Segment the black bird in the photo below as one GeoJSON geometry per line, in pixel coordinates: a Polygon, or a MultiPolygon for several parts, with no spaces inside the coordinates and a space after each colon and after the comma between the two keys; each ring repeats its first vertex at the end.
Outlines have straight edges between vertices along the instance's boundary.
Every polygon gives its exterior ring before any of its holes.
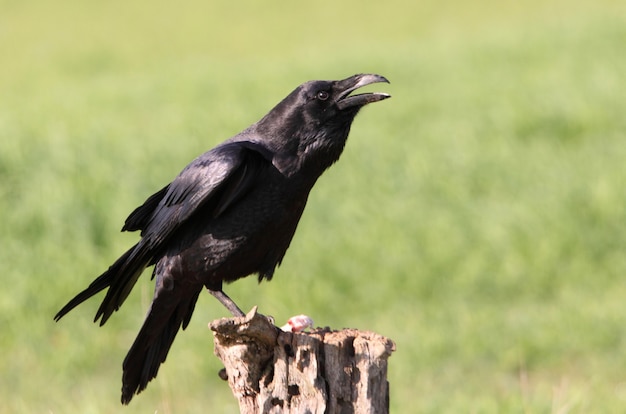
{"type": "Polygon", "coordinates": [[[340,81],[310,81],[299,86],[258,122],[192,161],[172,182],[150,197],[126,218],[122,231],[140,231],[141,239],[86,288],[71,300],[54,316],[56,321],[82,302],[108,287],[94,320],[102,326],[122,304],[145,268],[154,265],[153,276],[156,280],[154,297],[143,325],[123,363],[122,404],[128,404],[134,395],[145,389],[149,381],[156,376],[160,365],[164,361],[180,327],[185,329],[189,323],[198,297],[204,285],[234,316],[243,316],[243,312],[222,290],[222,284],[256,273],[260,282],[264,279],[271,280],[275,269],[281,262],[293,236],[311,190],[319,176],[338,159],[343,150],[353,119],[364,105],[389,98],[389,94],[379,93],[350,94],[357,89],[376,82],[389,82],[384,77],[372,74],[359,74],[340,81]]]}

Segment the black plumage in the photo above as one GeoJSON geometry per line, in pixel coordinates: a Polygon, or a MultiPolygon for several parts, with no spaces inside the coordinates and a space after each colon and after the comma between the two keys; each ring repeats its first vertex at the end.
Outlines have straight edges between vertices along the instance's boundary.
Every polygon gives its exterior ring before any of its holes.
{"type": "Polygon", "coordinates": [[[338,159],[343,150],[353,119],[364,105],[388,98],[388,94],[372,93],[349,95],[356,89],[375,82],[388,82],[380,75],[362,74],[338,81],[310,81],[299,86],[257,123],[195,159],[168,185],[150,197],[128,216],[122,231],[140,231],[141,238],[108,269],[60,310],[54,318],[58,320],[79,304],[104,289],[109,288],[94,318],[103,325],[122,304],[145,268],[154,265],[153,275],[156,280],[154,297],[144,323],[123,364],[122,402],[126,404],[156,376],[160,365],[165,359],[178,330],[188,325],[199,294],[204,286],[236,316],[244,314],[222,290],[222,282],[231,282],[251,274],[258,274],[259,281],[272,278],[275,268],[280,264],[291,241],[311,190],[319,176],[338,159]]]}

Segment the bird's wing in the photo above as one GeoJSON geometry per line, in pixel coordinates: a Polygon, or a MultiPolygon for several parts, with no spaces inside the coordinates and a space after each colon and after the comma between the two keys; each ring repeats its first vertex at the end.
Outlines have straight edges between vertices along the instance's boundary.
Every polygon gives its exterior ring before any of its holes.
{"type": "MultiPolygon", "coordinates": [[[[220,146],[202,155],[186,167],[167,188],[158,203],[145,223],[142,234],[144,241],[153,248],[164,242],[184,223],[202,207],[204,214],[211,214],[216,217],[222,214],[250,190],[262,170],[271,164],[266,157],[265,150],[260,145],[247,142],[243,145],[238,142],[232,142],[220,146]]],[[[149,204],[150,199],[145,203],[149,204]]]]}
{"type": "Polygon", "coordinates": [[[143,231],[149,222],[152,214],[166,194],[169,188],[169,184],[153,195],[152,195],[140,206],[135,209],[126,219],[121,231],[133,231],[142,230],[142,234],[143,236],[143,231]]]}
{"type": "Polygon", "coordinates": [[[267,158],[266,150],[254,144],[231,142],[217,147],[199,157],[190,164],[165,188],[148,199],[141,208],[145,208],[132,223],[142,226],[142,239],[107,271],[66,306],[60,314],[59,318],[81,302],[108,286],[110,286],[96,314],[95,320],[102,318],[100,324],[104,324],[111,314],[118,309],[125,300],[145,267],[154,263],[155,257],[180,226],[196,213],[212,214],[216,217],[228,210],[251,189],[263,170],[271,165],[267,158]]]}

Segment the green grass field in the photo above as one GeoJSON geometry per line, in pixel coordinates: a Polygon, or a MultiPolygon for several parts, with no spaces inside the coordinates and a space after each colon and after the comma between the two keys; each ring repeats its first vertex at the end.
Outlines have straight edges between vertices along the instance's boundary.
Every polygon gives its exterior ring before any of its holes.
{"type": "Polygon", "coordinates": [[[225,289],[245,310],[255,305],[280,321],[299,313],[311,314],[317,325],[373,330],[396,340],[397,350],[390,360],[391,408],[394,413],[555,413],[624,412],[626,399],[626,3],[618,1],[435,2],[220,2],[114,2],[0,2],[0,332],[0,413],[158,413],[237,412],[237,403],[215,372],[220,368],[206,324],[227,313],[209,294],[201,296],[191,326],[178,337],[157,379],[124,410],[119,403],[122,361],[139,328],[153,290],[147,273],[120,311],[101,329],[91,322],[100,301],[91,300],[56,325],[51,318],[64,303],[110,265],[138,236],[117,232],[130,211],[179,172],[192,158],[253,123],[301,81],[340,78],[359,72],[381,73],[393,83],[371,87],[392,94],[393,98],[365,109],[356,120],[343,158],[316,185],[287,257],[272,282],[257,285],[255,277],[242,280],[225,289]]]}

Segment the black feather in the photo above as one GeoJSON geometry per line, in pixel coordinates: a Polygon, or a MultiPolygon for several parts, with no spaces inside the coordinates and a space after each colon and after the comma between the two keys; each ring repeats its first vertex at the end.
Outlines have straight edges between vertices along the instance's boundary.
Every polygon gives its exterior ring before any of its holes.
{"type": "Polygon", "coordinates": [[[57,321],[76,306],[104,289],[108,289],[95,317],[102,326],[123,303],[146,267],[155,265],[153,275],[156,280],[154,298],[142,327],[123,363],[122,402],[127,405],[135,394],[141,392],[157,374],[160,364],[164,362],[179,329],[187,327],[200,292],[205,286],[219,295],[215,295],[232,313],[239,314],[240,310],[221,290],[222,284],[256,273],[260,279],[271,279],[275,269],[281,262],[294,234],[311,189],[320,175],[338,159],[344,147],[352,121],[362,106],[385,99],[389,95],[376,93],[349,95],[354,89],[375,82],[387,82],[379,75],[356,75],[340,81],[312,81],[299,86],[257,123],[194,160],[169,184],[150,197],[129,215],[122,231],[141,231],[140,241],[120,257],[111,267],[65,305],[54,317],[57,321]]]}

